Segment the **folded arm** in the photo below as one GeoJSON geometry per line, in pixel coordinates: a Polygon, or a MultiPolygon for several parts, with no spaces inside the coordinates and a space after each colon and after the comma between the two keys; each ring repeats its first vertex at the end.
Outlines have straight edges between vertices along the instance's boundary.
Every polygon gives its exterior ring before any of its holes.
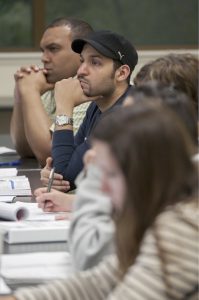
{"type": "Polygon", "coordinates": [[[18,151],[21,156],[35,156],[42,166],[45,165],[46,158],[50,155],[51,145],[51,134],[49,130],[50,126],[52,122],[47,114],[41,101],[41,95],[46,91],[54,87],[47,83],[45,76],[42,70],[38,70],[36,73],[34,70],[28,73],[23,72],[23,77],[21,77],[16,80],[14,109],[11,122],[11,135],[14,142],[18,151]]]}

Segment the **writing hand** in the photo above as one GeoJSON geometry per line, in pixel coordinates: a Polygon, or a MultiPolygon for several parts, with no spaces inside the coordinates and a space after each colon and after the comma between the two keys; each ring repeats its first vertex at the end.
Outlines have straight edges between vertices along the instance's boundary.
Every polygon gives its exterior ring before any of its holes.
{"type": "Polygon", "coordinates": [[[71,211],[73,200],[74,202],[75,195],[71,194],[65,194],[62,192],[52,189],[51,192],[47,193],[45,187],[41,188],[39,188],[34,191],[34,195],[36,196],[36,200],[38,204],[38,207],[42,208],[45,212],[54,212],[71,211]]]}
{"type": "Polygon", "coordinates": [[[55,215],[55,220],[59,221],[60,220],[70,220],[72,217],[72,213],[70,212],[65,212],[67,213],[62,213],[57,215],[56,217],[55,215]]]}

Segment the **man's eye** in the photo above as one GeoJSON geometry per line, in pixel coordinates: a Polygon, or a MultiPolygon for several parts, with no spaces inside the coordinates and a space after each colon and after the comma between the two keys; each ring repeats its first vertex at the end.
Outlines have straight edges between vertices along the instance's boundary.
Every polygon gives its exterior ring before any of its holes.
{"type": "Polygon", "coordinates": [[[100,62],[99,61],[94,59],[94,60],[91,61],[92,65],[100,65],[100,62]]]}
{"type": "Polygon", "coordinates": [[[57,47],[51,47],[48,49],[52,52],[58,51],[60,49],[57,47]]]}

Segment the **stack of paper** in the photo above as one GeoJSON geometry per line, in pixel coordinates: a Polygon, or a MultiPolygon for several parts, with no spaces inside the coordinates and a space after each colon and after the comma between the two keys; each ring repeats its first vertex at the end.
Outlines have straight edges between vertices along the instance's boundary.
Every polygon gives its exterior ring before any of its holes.
{"type": "Polygon", "coordinates": [[[0,295],[6,295],[11,294],[11,290],[10,289],[5,282],[3,278],[0,277],[0,295]]]}
{"type": "Polygon", "coordinates": [[[67,241],[70,222],[66,220],[67,221],[46,221],[44,222],[40,221],[32,222],[34,221],[6,222],[0,222],[0,228],[5,229],[5,234],[4,238],[7,243],[12,244],[22,243],[45,242],[67,241]]]}
{"type": "Polygon", "coordinates": [[[6,255],[2,255],[2,275],[8,284],[17,283],[25,283],[38,284],[44,281],[52,280],[57,279],[62,279],[66,278],[72,274],[73,272],[71,265],[70,253],[64,252],[38,252],[36,253],[20,254],[6,255]]]}
{"type": "Polygon", "coordinates": [[[7,196],[3,195],[5,196],[0,196],[0,202],[10,203],[13,202],[13,201],[15,197],[16,196],[7,196]]]}
{"type": "MultiPolygon", "coordinates": [[[[0,168],[0,196],[31,196],[31,189],[30,185],[29,180],[26,176],[17,176],[17,169],[15,168],[0,168]]],[[[3,201],[2,199],[1,197],[1,201],[3,201]]]]}
{"type": "MultiPolygon", "coordinates": [[[[60,213],[48,213],[44,212],[38,207],[37,203],[33,203],[15,202],[17,203],[9,204],[4,203],[4,214],[5,212],[5,206],[8,208],[6,213],[7,219],[10,214],[10,219],[17,220],[17,213],[19,208],[24,211],[23,216],[26,220],[18,221],[4,222],[0,222],[0,229],[2,228],[5,232],[4,238],[6,242],[15,244],[20,243],[43,242],[67,241],[68,237],[68,232],[70,224],[70,220],[55,221],[55,217],[60,213]]],[[[0,211],[1,214],[1,208],[0,211]]]]}
{"type": "Polygon", "coordinates": [[[27,177],[23,176],[18,176],[14,177],[5,177],[0,179],[0,195],[6,195],[25,196],[31,196],[31,189],[30,185],[29,180],[27,177]]]}
{"type": "Polygon", "coordinates": [[[3,179],[5,177],[17,176],[17,172],[18,172],[16,168],[0,168],[0,178],[3,179]]]}

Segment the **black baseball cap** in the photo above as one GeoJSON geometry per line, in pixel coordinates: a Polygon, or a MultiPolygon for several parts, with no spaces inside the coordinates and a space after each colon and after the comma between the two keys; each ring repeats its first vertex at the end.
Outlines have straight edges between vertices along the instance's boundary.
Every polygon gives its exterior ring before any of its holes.
{"type": "Polygon", "coordinates": [[[77,39],[73,40],[71,47],[72,47],[73,51],[77,53],[81,53],[85,44],[88,43],[100,53],[105,56],[110,58],[114,60],[120,61],[122,65],[127,64],[130,68],[131,72],[133,71],[138,61],[138,55],[136,50],[134,47],[126,38],[119,34],[106,30],[102,30],[98,31],[94,31],[90,33],[84,38],[77,39]]]}

